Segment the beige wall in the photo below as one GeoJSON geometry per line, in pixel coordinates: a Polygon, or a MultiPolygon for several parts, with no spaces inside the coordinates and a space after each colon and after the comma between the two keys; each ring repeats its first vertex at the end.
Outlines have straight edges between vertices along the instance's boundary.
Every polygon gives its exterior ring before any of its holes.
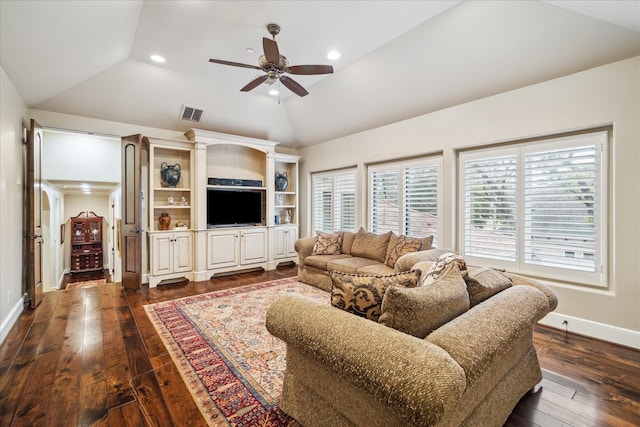
{"type": "MultiPolygon", "coordinates": [[[[575,320],[583,333],[590,333],[596,329],[618,332],[635,341],[627,344],[640,346],[640,162],[640,56],[587,71],[472,102],[375,129],[302,149],[301,180],[301,200],[309,200],[309,176],[311,172],[357,165],[360,176],[360,189],[366,193],[366,163],[436,152],[443,152],[443,221],[442,246],[456,248],[456,150],[463,148],[612,124],[614,129],[611,159],[610,266],[610,290],[602,291],[557,284],[552,285],[561,299],[555,315],[575,320]]],[[[301,205],[301,223],[310,225],[310,204],[301,205]]],[[[314,231],[304,226],[301,235],[309,235],[314,231]]],[[[366,213],[366,200],[360,200],[362,208],[366,213]]],[[[361,217],[361,225],[366,225],[366,218],[361,217]]]]}
{"type": "Polygon", "coordinates": [[[23,205],[22,138],[23,120],[27,109],[24,102],[2,68],[0,68],[0,207],[0,274],[0,342],[2,342],[15,320],[22,310],[22,226],[23,205]]]}

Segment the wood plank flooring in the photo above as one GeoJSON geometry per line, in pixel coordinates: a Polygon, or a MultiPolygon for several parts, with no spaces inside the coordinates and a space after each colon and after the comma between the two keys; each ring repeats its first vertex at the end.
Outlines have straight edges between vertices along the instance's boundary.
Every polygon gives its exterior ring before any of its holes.
{"type": "MultiPolygon", "coordinates": [[[[0,349],[0,426],[204,426],[205,422],[142,307],[147,304],[269,280],[295,276],[296,266],[268,272],[246,273],[199,282],[140,290],[136,292],[126,291],[116,284],[46,293],[40,306],[34,311],[25,309],[0,349]]],[[[543,327],[536,327],[534,338],[544,376],[541,386],[521,399],[505,426],[640,426],[640,351],[543,327]]]]}

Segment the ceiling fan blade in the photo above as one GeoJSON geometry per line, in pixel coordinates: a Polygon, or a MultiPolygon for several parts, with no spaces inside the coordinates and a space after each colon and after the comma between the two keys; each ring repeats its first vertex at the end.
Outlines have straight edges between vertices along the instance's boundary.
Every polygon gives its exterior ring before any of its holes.
{"type": "Polygon", "coordinates": [[[328,74],[333,73],[333,67],[330,65],[300,65],[296,66],[292,66],[288,67],[285,71],[291,74],[305,75],[328,74]]]}
{"type": "Polygon", "coordinates": [[[268,79],[268,75],[264,75],[258,77],[250,82],[240,90],[243,91],[247,92],[255,88],[261,84],[266,80],[268,79]]]}
{"type": "Polygon", "coordinates": [[[309,93],[301,85],[291,78],[283,75],[281,75],[280,80],[282,83],[284,85],[289,89],[296,94],[301,97],[305,96],[309,93]]]}
{"type": "Polygon", "coordinates": [[[265,57],[268,63],[277,64],[280,62],[280,56],[278,46],[275,40],[272,40],[267,38],[263,38],[263,48],[265,57]]]}
{"type": "Polygon", "coordinates": [[[228,61],[215,59],[209,59],[209,62],[232,66],[247,68],[256,69],[261,70],[261,68],[257,66],[253,65],[246,64],[228,61]]]}

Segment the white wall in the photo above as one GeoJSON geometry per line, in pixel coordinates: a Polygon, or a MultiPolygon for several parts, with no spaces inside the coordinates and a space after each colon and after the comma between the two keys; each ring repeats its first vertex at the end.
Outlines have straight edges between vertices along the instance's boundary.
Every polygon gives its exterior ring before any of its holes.
{"type": "MultiPolygon", "coordinates": [[[[443,152],[443,177],[442,190],[444,196],[442,246],[456,248],[456,149],[612,124],[614,129],[611,156],[612,196],[610,250],[611,286],[605,291],[555,284],[553,288],[559,297],[559,307],[545,321],[559,328],[562,319],[569,319],[570,330],[640,348],[640,79],[640,56],[565,77],[512,91],[302,149],[301,176],[301,200],[309,200],[309,177],[311,172],[357,165],[360,176],[360,189],[366,192],[366,163],[436,152],[443,152]]],[[[302,235],[310,235],[310,203],[301,205],[302,235]]],[[[361,200],[361,206],[366,212],[366,200],[361,200]]],[[[367,225],[363,217],[361,225],[367,225]]]]}
{"type": "Polygon", "coordinates": [[[22,290],[22,246],[23,187],[22,150],[23,119],[26,115],[27,108],[24,102],[2,68],[0,68],[0,203],[1,207],[0,212],[0,343],[4,340],[15,321],[23,309],[22,290]]]}

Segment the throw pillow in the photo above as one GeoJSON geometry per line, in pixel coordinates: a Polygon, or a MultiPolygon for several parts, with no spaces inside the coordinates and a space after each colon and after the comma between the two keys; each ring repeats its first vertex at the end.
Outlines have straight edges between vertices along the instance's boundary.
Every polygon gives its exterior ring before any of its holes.
{"type": "Polygon", "coordinates": [[[391,235],[391,231],[380,235],[371,232],[367,232],[362,228],[360,228],[354,239],[351,249],[351,256],[362,257],[384,263],[389,240],[391,235]]]}
{"type": "Polygon", "coordinates": [[[452,252],[447,252],[439,256],[424,277],[423,285],[429,285],[435,282],[439,277],[447,274],[452,267],[454,263],[461,275],[466,278],[467,273],[467,268],[466,263],[461,256],[452,252]]]}
{"type": "Polygon", "coordinates": [[[512,280],[499,271],[489,267],[485,267],[470,271],[466,279],[467,287],[470,299],[470,303],[472,307],[507,288],[512,287],[512,280]]]}
{"type": "Polygon", "coordinates": [[[446,272],[438,277],[432,285],[407,289],[396,287],[389,288],[385,294],[381,307],[382,313],[379,319],[379,323],[422,339],[436,329],[463,313],[469,310],[470,304],[465,282],[461,275],[456,263],[451,263],[446,272]]]}
{"type": "Polygon", "coordinates": [[[421,250],[427,250],[432,248],[433,241],[434,237],[433,235],[429,235],[429,236],[423,238],[422,241],[422,245],[421,250]]]}
{"type": "Polygon", "coordinates": [[[317,235],[312,252],[312,255],[335,255],[341,253],[343,237],[341,233],[331,234],[317,232],[317,235]]]}
{"type": "Polygon", "coordinates": [[[392,287],[416,287],[421,276],[421,270],[411,270],[411,271],[382,276],[350,274],[333,271],[330,273],[333,283],[331,291],[331,305],[356,315],[372,320],[377,321],[381,313],[381,306],[385,292],[392,287]]]}
{"type": "Polygon", "coordinates": [[[394,269],[396,262],[399,257],[405,254],[418,251],[422,248],[423,243],[421,239],[412,238],[403,235],[399,236],[392,234],[389,241],[385,264],[394,269]]]}

